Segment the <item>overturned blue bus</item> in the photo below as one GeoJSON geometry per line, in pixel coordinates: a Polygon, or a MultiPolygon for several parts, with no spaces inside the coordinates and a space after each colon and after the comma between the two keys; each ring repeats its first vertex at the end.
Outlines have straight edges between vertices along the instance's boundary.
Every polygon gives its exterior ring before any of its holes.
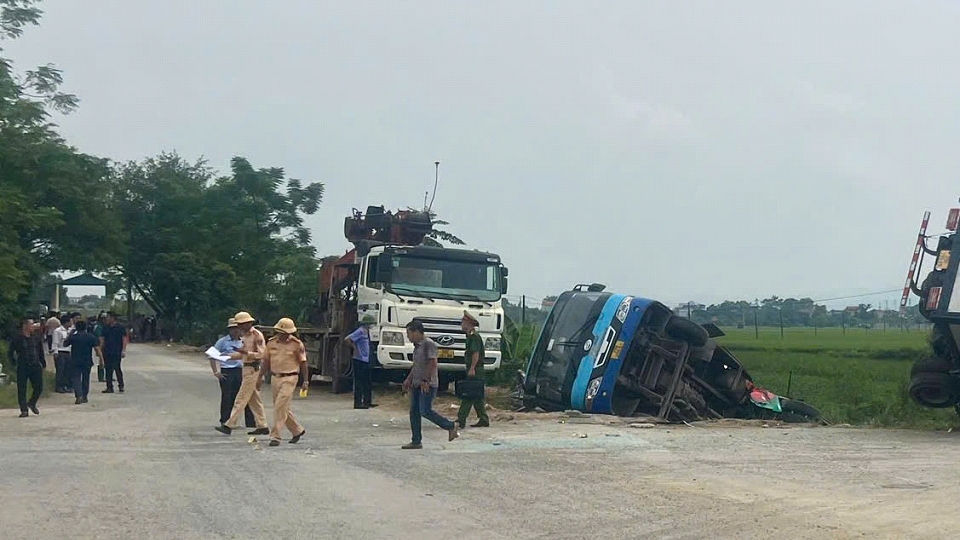
{"type": "Polygon", "coordinates": [[[768,418],[805,422],[819,420],[820,412],[805,403],[780,397],[756,386],[737,358],[714,340],[724,333],[712,323],[702,326],[675,314],[665,304],[646,298],[606,292],[603,284],[580,285],[560,295],[546,321],[525,370],[518,374],[515,396],[526,409],[540,408],[551,412],[573,409],[585,412],[626,416],[645,415],[669,421],[685,421],[723,417],[768,418]]]}

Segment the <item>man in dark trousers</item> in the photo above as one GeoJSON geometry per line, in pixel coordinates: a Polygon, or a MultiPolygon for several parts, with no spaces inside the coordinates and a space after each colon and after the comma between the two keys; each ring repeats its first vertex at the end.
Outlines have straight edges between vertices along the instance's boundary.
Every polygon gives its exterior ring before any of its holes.
{"type": "MultiPolygon", "coordinates": [[[[243,376],[242,372],[243,364],[240,359],[219,360],[211,357],[210,363],[214,376],[218,379],[221,391],[220,412],[220,425],[225,424],[230,417],[234,404],[242,383],[243,376]]],[[[243,348],[243,344],[240,335],[240,330],[235,318],[230,318],[227,325],[228,334],[222,337],[215,343],[214,348],[223,356],[227,357],[243,348]]],[[[245,423],[248,428],[256,428],[255,418],[249,406],[245,408],[245,423]]],[[[269,428],[262,428],[250,433],[256,435],[265,435],[269,433],[269,428]]]]}
{"type": "Polygon", "coordinates": [[[125,328],[117,322],[117,315],[113,312],[108,312],[106,325],[102,330],[100,340],[105,366],[107,387],[102,393],[114,393],[113,376],[116,372],[119,393],[124,393],[124,380],[121,366],[121,362],[125,355],[129,339],[125,328]]]}
{"type": "Polygon", "coordinates": [[[412,368],[403,383],[403,391],[410,391],[410,421],[412,436],[411,443],[402,446],[401,449],[422,449],[422,440],[421,419],[426,418],[448,432],[448,441],[452,441],[459,437],[456,424],[433,410],[432,403],[436,395],[439,384],[438,371],[438,350],[435,342],[425,336],[423,323],[415,320],[406,325],[407,337],[415,345],[412,368]]]}
{"type": "Polygon", "coordinates": [[[372,378],[370,362],[370,328],[376,321],[372,315],[364,315],[358,328],[343,340],[353,348],[354,409],[368,409],[377,405],[372,404],[372,378]]]}
{"type": "Polygon", "coordinates": [[[41,329],[35,324],[33,319],[27,318],[22,320],[19,334],[11,340],[8,352],[10,363],[16,368],[18,400],[20,409],[20,418],[29,417],[28,409],[35,414],[40,415],[37,404],[43,388],[43,371],[46,366],[43,338],[41,334],[41,329]],[[26,390],[28,381],[32,387],[32,392],[29,402],[26,397],[26,390]]]}
{"type": "Polygon", "coordinates": [[[68,337],[65,344],[71,347],[71,362],[73,369],[72,377],[73,387],[77,405],[88,402],[90,382],[90,373],[93,366],[93,354],[95,350],[98,357],[102,356],[97,337],[88,331],[88,323],[81,320],[76,323],[75,332],[68,337]]]}
{"type": "MultiPolygon", "coordinates": [[[[483,389],[484,360],[485,356],[484,342],[478,331],[479,321],[465,310],[460,326],[466,336],[465,355],[466,382],[483,389]]],[[[475,409],[479,421],[471,427],[489,427],[489,418],[485,408],[485,401],[482,393],[476,398],[462,398],[459,409],[457,422],[460,428],[464,428],[471,408],[475,409]]]]}

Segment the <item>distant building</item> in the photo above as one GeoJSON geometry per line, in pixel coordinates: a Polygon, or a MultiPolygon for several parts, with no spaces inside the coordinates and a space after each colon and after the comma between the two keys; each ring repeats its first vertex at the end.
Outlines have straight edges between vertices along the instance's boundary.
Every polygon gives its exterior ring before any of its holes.
{"type": "Polygon", "coordinates": [[[557,300],[553,299],[543,299],[541,303],[541,309],[544,310],[549,310],[553,308],[557,300]]]}
{"type": "Polygon", "coordinates": [[[694,302],[688,302],[686,303],[680,304],[674,308],[673,307],[673,312],[678,315],[686,316],[688,312],[700,311],[704,311],[707,307],[706,305],[694,302]]]}

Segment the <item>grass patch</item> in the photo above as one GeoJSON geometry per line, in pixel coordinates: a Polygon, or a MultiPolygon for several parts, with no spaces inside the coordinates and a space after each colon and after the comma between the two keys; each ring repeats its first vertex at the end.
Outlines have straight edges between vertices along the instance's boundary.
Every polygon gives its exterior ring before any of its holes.
{"type": "Polygon", "coordinates": [[[789,396],[804,400],[820,409],[829,422],[858,425],[936,429],[954,427],[959,421],[952,409],[938,410],[923,408],[913,402],[907,394],[910,366],[915,359],[928,351],[927,332],[915,330],[903,333],[898,329],[878,330],[850,329],[844,334],[841,329],[828,329],[788,328],[781,339],[779,328],[761,328],[758,340],[753,328],[726,330],[728,335],[718,340],[726,346],[741,360],[757,383],[777,393],[789,396]]]}

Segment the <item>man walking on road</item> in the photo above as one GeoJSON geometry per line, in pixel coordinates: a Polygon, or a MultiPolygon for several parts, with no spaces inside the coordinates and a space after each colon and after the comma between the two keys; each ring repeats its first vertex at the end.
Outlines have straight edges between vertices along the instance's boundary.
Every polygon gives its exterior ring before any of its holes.
{"type": "Polygon", "coordinates": [[[43,388],[43,371],[46,366],[42,330],[35,324],[33,319],[26,319],[22,320],[19,334],[11,340],[8,351],[8,355],[11,365],[16,366],[17,392],[21,418],[29,416],[28,409],[35,414],[40,415],[37,404],[43,388]],[[29,402],[26,397],[26,390],[28,381],[33,388],[29,402]]]}
{"type": "MultiPolygon", "coordinates": [[[[221,393],[219,424],[224,424],[228,421],[241,386],[243,377],[243,368],[242,363],[239,359],[221,360],[211,358],[210,363],[214,376],[218,379],[221,393]]],[[[244,347],[240,337],[240,330],[234,318],[230,318],[227,325],[228,333],[217,341],[214,347],[223,356],[229,356],[244,347]]],[[[248,405],[244,410],[247,428],[256,428],[255,419],[248,405]]]]}
{"type": "Polygon", "coordinates": [[[411,443],[401,447],[405,449],[422,449],[422,441],[421,418],[426,418],[438,426],[448,431],[448,441],[453,441],[459,436],[456,425],[433,410],[432,403],[436,395],[439,384],[438,373],[438,355],[436,343],[425,336],[423,324],[419,321],[412,321],[406,325],[407,337],[415,346],[411,371],[403,383],[403,391],[410,391],[410,420],[412,435],[411,443]]]}
{"type": "Polygon", "coordinates": [[[461,398],[457,422],[460,428],[464,428],[471,408],[475,408],[478,418],[478,422],[470,427],[489,427],[489,418],[485,408],[485,402],[483,394],[484,388],[484,382],[483,378],[485,353],[483,340],[478,331],[479,321],[465,310],[461,323],[461,328],[466,335],[465,355],[466,383],[476,386],[479,393],[477,398],[461,398]]]}
{"type": "Polygon", "coordinates": [[[69,315],[65,315],[60,318],[61,326],[54,331],[52,347],[55,354],[55,393],[70,393],[72,384],[72,374],[70,362],[70,355],[71,349],[65,342],[70,335],[72,330],[72,319],[69,315]]]}
{"type": "Polygon", "coordinates": [[[263,334],[254,327],[255,319],[247,312],[240,312],[235,315],[234,319],[240,329],[242,348],[230,355],[233,359],[242,361],[242,382],[230,415],[227,421],[215,429],[220,432],[229,435],[236,426],[240,414],[248,405],[254,416],[256,427],[249,435],[264,435],[269,433],[267,426],[262,399],[258,385],[258,378],[266,345],[263,334]]]}
{"type": "Polygon", "coordinates": [[[372,315],[365,315],[361,320],[358,328],[343,340],[353,349],[353,361],[354,409],[368,409],[377,405],[372,404],[372,387],[370,357],[370,328],[376,321],[372,315]]]}
{"type": "Polygon", "coordinates": [[[73,369],[72,378],[76,405],[88,403],[88,398],[90,383],[90,372],[93,365],[93,352],[94,350],[102,363],[102,353],[99,346],[99,341],[93,334],[88,332],[88,323],[81,320],[76,324],[76,331],[67,338],[65,344],[71,347],[71,361],[73,369]]]}
{"type": "Polygon", "coordinates": [[[292,396],[297,387],[297,375],[303,378],[302,389],[309,388],[309,375],[304,344],[300,340],[292,335],[297,331],[294,321],[288,318],[281,318],[273,329],[278,333],[267,344],[264,356],[264,367],[258,377],[257,390],[261,388],[264,375],[268,370],[271,374],[271,382],[274,410],[274,421],[270,434],[271,440],[268,446],[279,446],[281,438],[281,430],[285,426],[293,436],[288,443],[295,444],[305,435],[305,430],[296,419],[291,409],[292,396]]]}
{"type": "Polygon", "coordinates": [[[105,365],[106,387],[103,393],[114,393],[113,376],[116,372],[119,393],[124,393],[124,380],[121,365],[122,359],[125,358],[129,337],[125,328],[117,322],[117,315],[113,312],[107,312],[107,325],[101,329],[100,343],[105,365]]]}

